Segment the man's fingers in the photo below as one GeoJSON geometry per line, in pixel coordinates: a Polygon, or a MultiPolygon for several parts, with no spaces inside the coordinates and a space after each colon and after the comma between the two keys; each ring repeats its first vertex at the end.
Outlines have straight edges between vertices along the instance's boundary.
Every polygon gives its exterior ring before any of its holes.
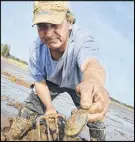
{"type": "Polygon", "coordinates": [[[88,114],[88,122],[95,122],[99,120],[103,120],[107,112],[107,111],[106,107],[102,113],[88,114]]]}
{"type": "Polygon", "coordinates": [[[109,106],[110,102],[110,99],[108,93],[105,89],[99,89],[101,90],[97,90],[95,93],[92,105],[90,109],[89,108],[89,113],[93,114],[94,113],[99,113],[103,112],[103,111],[105,108],[105,106],[109,106]]]}
{"type": "Polygon", "coordinates": [[[85,101],[87,100],[81,100],[80,104],[81,106],[81,108],[85,109],[89,109],[91,107],[92,103],[92,101],[87,101],[89,100],[85,101]]]}
{"type": "Polygon", "coordinates": [[[88,114],[88,122],[95,122],[99,120],[103,120],[104,118],[103,114],[101,113],[97,113],[95,114],[88,114]]]}
{"type": "Polygon", "coordinates": [[[88,122],[95,122],[99,120],[103,120],[108,110],[108,107],[110,102],[106,104],[104,110],[100,113],[90,114],[89,112],[88,117],[88,122]]]}
{"type": "Polygon", "coordinates": [[[94,96],[92,105],[89,110],[89,113],[93,113],[91,114],[95,113],[99,113],[103,112],[103,111],[105,107],[105,102],[103,96],[103,94],[101,90],[97,90],[99,91],[95,92],[96,94],[94,96]]]}
{"type": "Polygon", "coordinates": [[[93,89],[93,85],[86,84],[83,82],[81,83],[78,85],[77,84],[76,91],[77,93],[80,97],[80,103],[81,107],[85,109],[89,109],[90,108],[93,101],[93,95],[92,91],[93,89]]]}
{"type": "Polygon", "coordinates": [[[87,90],[86,92],[86,90],[84,91],[82,90],[80,97],[80,103],[81,107],[85,109],[89,109],[91,107],[93,100],[92,91],[87,90]]]}
{"type": "Polygon", "coordinates": [[[92,95],[88,92],[82,92],[81,96],[80,97],[80,103],[81,107],[85,109],[89,109],[91,107],[93,100],[92,95]]]}
{"type": "Polygon", "coordinates": [[[104,112],[103,111],[105,107],[105,103],[101,102],[95,102],[97,103],[93,103],[89,110],[90,115],[91,114],[98,113],[104,112]]]}

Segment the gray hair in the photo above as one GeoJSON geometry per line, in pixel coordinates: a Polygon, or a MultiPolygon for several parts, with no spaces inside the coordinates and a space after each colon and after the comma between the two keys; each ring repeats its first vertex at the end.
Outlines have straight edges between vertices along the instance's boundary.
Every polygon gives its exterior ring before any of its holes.
{"type": "Polygon", "coordinates": [[[76,20],[74,16],[69,9],[66,14],[66,18],[69,23],[74,24],[75,24],[76,20]]]}

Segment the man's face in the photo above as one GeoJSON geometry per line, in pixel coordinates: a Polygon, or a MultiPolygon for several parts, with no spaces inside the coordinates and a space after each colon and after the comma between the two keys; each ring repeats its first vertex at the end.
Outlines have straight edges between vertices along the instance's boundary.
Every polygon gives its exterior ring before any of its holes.
{"type": "Polygon", "coordinates": [[[67,39],[68,39],[69,33],[69,29],[71,25],[68,23],[66,19],[65,19],[63,23],[57,25],[55,24],[45,23],[41,23],[37,24],[38,33],[40,38],[43,43],[47,45],[47,47],[51,49],[52,50],[59,49],[65,47],[67,39]]]}

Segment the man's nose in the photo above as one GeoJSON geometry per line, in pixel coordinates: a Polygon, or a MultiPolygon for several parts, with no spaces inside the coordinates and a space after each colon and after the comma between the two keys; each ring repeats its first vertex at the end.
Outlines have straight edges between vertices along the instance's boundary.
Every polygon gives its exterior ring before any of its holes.
{"type": "Polygon", "coordinates": [[[46,32],[45,36],[48,38],[52,36],[54,32],[54,28],[53,30],[52,26],[49,26],[46,31],[45,34],[46,32]]]}

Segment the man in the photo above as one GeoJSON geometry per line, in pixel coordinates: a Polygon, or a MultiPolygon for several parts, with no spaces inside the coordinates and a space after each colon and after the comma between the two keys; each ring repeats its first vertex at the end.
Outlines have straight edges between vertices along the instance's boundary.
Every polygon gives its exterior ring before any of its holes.
{"type": "MultiPolygon", "coordinates": [[[[51,1],[34,1],[34,8],[33,12],[34,16],[33,21],[33,26],[36,25],[39,37],[35,41],[33,45],[30,49],[29,65],[29,69],[32,76],[35,82],[35,89],[25,101],[25,107],[20,111],[19,116],[29,118],[34,115],[33,120],[39,115],[57,113],[56,109],[52,104],[52,100],[58,95],[63,92],[67,92],[72,98],[74,102],[77,107],[85,108],[89,109],[89,116],[87,124],[90,130],[105,130],[104,123],[97,120],[103,120],[107,111],[110,101],[108,93],[104,88],[105,80],[105,71],[99,61],[99,50],[96,44],[94,39],[91,35],[75,25],[75,19],[68,7],[67,2],[51,1]]],[[[91,139],[105,140],[105,134],[104,131],[98,139],[96,135],[97,132],[91,133],[91,139]]]]}

